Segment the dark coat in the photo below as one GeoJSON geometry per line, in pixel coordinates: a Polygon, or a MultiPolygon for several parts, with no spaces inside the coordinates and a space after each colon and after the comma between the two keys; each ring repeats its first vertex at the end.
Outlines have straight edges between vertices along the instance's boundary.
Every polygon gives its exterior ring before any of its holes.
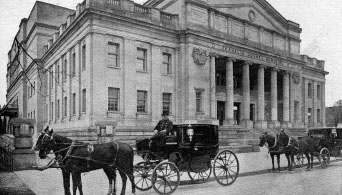
{"type": "Polygon", "coordinates": [[[157,130],[159,132],[165,129],[166,129],[166,133],[170,133],[168,132],[172,131],[173,127],[173,122],[171,120],[167,119],[164,119],[160,120],[154,129],[155,130],[157,130]]]}

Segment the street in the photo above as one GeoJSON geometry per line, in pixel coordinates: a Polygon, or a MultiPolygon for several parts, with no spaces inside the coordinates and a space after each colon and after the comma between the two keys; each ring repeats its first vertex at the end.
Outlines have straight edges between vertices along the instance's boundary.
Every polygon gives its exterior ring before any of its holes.
{"type": "MultiPolygon", "coordinates": [[[[230,186],[221,186],[214,180],[212,175],[208,182],[201,184],[188,184],[189,178],[185,172],[181,178],[181,184],[174,194],[193,194],[200,195],[217,194],[215,195],[223,194],[246,195],[250,194],[257,195],[271,195],[275,194],[290,195],[297,194],[306,195],[320,195],[324,194],[331,195],[338,195],[342,194],[342,161],[334,161],[324,170],[317,164],[312,171],[305,171],[305,167],[295,169],[292,173],[284,170],[279,173],[269,173],[259,174],[252,176],[247,174],[243,174],[230,186]]],[[[60,170],[54,169],[49,169],[44,171],[21,171],[16,173],[32,191],[39,195],[51,194],[52,195],[63,195],[62,175],[60,170]]],[[[102,195],[107,193],[108,186],[108,182],[107,178],[102,170],[97,170],[82,175],[83,188],[85,195],[102,195]]],[[[149,191],[143,192],[137,190],[136,194],[146,195],[149,194],[157,194],[152,188],[149,191]]],[[[117,184],[117,188],[120,193],[121,190],[121,179],[118,173],[117,184]]],[[[131,185],[128,180],[127,185],[126,194],[131,194],[131,185]]]]}

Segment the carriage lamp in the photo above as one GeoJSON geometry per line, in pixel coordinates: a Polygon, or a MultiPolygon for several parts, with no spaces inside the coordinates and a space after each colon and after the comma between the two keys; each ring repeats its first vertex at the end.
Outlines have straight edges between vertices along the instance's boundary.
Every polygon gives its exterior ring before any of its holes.
{"type": "Polygon", "coordinates": [[[192,139],[194,134],[194,130],[193,130],[191,125],[189,124],[186,132],[189,138],[190,142],[192,142],[192,139]]]}

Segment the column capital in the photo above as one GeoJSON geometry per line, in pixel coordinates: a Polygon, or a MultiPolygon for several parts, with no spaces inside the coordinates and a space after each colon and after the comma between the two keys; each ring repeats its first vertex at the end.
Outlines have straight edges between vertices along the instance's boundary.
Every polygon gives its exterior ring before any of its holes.
{"type": "Polygon", "coordinates": [[[284,75],[286,74],[291,75],[292,71],[289,70],[279,69],[279,71],[277,71],[284,75]]]}
{"type": "Polygon", "coordinates": [[[246,65],[252,65],[254,63],[249,61],[244,61],[243,64],[246,65]]]}
{"type": "Polygon", "coordinates": [[[277,67],[270,67],[272,71],[280,72],[279,71],[281,70],[277,67]]]}
{"type": "Polygon", "coordinates": [[[233,57],[227,57],[228,62],[229,61],[236,62],[237,59],[233,57]]]}
{"type": "Polygon", "coordinates": [[[212,57],[218,58],[220,55],[216,53],[212,52],[209,52],[209,56],[212,57]]]}

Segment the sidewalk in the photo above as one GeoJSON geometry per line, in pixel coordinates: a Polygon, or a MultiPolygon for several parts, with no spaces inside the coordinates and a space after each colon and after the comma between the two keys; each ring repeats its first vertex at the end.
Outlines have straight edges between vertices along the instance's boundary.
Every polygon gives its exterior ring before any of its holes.
{"type": "MultiPolygon", "coordinates": [[[[18,194],[29,195],[33,194],[42,195],[48,194],[53,195],[60,195],[64,194],[61,171],[58,169],[48,169],[44,171],[31,170],[17,171],[13,173],[7,172],[0,172],[0,195],[13,193],[11,194],[18,194]]],[[[260,148],[260,152],[248,153],[240,153],[236,155],[239,161],[240,169],[238,177],[260,174],[269,173],[272,167],[271,158],[266,147],[260,148]]],[[[83,190],[85,194],[106,194],[108,187],[108,182],[107,178],[102,170],[97,170],[83,174],[82,175],[83,190]]],[[[280,165],[283,171],[287,164],[286,156],[281,155],[280,165]]],[[[180,179],[183,181],[190,180],[185,172],[180,179]]],[[[117,182],[119,186],[118,188],[121,192],[121,180],[118,173],[117,182]]],[[[128,180],[126,192],[131,192],[131,186],[128,180]]],[[[140,156],[135,156],[135,163],[141,161],[140,156]]],[[[39,165],[43,165],[43,161],[38,163],[39,165]]],[[[275,159],[275,165],[277,169],[276,157],[275,159]]],[[[313,160],[317,163],[317,158],[313,160]]],[[[210,180],[212,181],[213,177],[212,175],[210,180]]]]}

